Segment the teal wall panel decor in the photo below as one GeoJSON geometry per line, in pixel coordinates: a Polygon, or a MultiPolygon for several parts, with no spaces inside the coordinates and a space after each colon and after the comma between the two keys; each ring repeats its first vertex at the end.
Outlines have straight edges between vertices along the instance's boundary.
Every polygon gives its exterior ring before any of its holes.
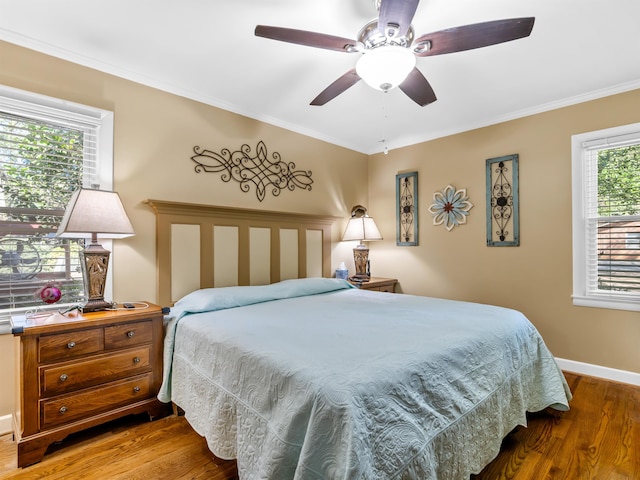
{"type": "Polygon", "coordinates": [[[398,246],[418,246],[418,172],[411,172],[396,175],[396,206],[397,228],[396,242],[398,246]]]}
{"type": "Polygon", "coordinates": [[[487,246],[519,246],[520,242],[519,221],[519,197],[518,172],[519,154],[513,154],[486,160],[486,169],[487,241],[487,246]]]}

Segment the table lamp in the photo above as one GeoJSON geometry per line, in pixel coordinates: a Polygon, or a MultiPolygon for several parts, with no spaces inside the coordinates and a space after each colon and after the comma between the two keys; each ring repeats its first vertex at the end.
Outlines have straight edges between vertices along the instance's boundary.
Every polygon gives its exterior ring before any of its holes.
{"type": "Polygon", "coordinates": [[[379,240],[383,239],[372,217],[367,215],[367,209],[361,205],[357,205],[352,208],[351,216],[344,233],[342,237],[342,241],[358,240],[361,243],[353,249],[356,272],[352,279],[358,282],[366,282],[370,279],[368,258],[369,254],[369,248],[363,243],[364,241],[379,240]]]}
{"type": "Polygon", "coordinates": [[[98,236],[102,239],[118,239],[134,235],[134,231],[117,192],[81,188],[73,193],[57,232],[56,236],[66,238],[91,238],[91,243],[85,246],[81,256],[83,273],[84,285],[87,301],[83,308],[84,312],[104,310],[112,307],[112,303],[104,300],[104,296],[110,252],[102,247],[98,242],[98,236]]]}

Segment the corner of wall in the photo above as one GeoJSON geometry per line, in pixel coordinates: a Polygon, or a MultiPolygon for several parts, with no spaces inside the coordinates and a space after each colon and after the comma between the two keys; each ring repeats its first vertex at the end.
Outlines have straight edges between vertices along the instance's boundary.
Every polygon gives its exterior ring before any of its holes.
{"type": "Polygon", "coordinates": [[[3,415],[5,416],[0,416],[0,435],[4,435],[12,432],[13,427],[12,426],[12,415],[3,415]]]}

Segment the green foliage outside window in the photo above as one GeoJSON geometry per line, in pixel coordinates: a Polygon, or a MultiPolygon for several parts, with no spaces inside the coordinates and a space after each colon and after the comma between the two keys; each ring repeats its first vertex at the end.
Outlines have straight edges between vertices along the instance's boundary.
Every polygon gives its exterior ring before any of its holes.
{"type": "Polygon", "coordinates": [[[640,214],[640,144],[632,146],[602,150],[598,152],[598,193],[599,199],[598,214],[602,216],[635,215],[640,214]]]}
{"type": "Polygon", "coordinates": [[[599,150],[598,155],[598,214],[601,218],[598,223],[598,288],[602,290],[622,292],[640,292],[640,250],[637,245],[640,232],[640,221],[637,216],[640,215],[640,144],[631,146],[599,150]]]}
{"type": "Polygon", "coordinates": [[[0,218],[2,225],[0,232],[0,308],[17,307],[40,303],[34,293],[38,287],[52,281],[60,285],[63,292],[63,302],[75,302],[83,295],[82,280],[78,259],[82,246],[81,242],[54,238],[65,207],[75,189],[82,185],[84,157],[84,131],[36,121],[30,119],[0,114],[0,218]]]}
{"type": "Polygon", "coordinates": [[[82,184],[83,158],[83,133],[84,132],[26,120],[13,119],[9,118],[0,118],[0,153],[2,157],[0,177],[0,186],[7,206],[15,208],[42,209],[64,208],[74,190],[82,184]]]}

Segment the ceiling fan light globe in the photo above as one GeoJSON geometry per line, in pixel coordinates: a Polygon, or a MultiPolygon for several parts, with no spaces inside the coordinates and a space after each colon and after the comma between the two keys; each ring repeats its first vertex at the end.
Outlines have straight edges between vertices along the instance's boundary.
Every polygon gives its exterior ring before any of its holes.
{"type": "Polygon", "coordinates": [[[356,71],[359,77],[365,81],[370,87],[380,90],[386,91],[396,87],[402,83],[414,68],[416,64],[416,58],[412,51],[403,47],[392,45],[385,45],[369,50],[367,50],[358,61],[356,65],[356,71]]]}

